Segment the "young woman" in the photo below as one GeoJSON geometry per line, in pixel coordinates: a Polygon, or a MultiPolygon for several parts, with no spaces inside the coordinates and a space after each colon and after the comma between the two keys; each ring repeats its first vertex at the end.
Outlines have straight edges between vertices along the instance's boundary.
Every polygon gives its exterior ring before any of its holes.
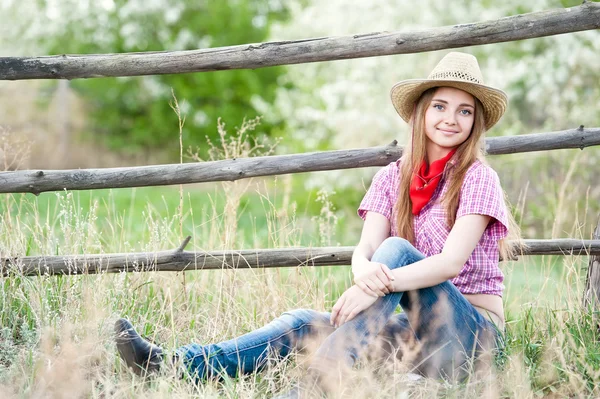
{"type": "MultiPolygon", "coordinates": [[[[176,355],[190,373],[199,380],[256,371],[274,357],[285,357],[292,351],[302,349],[316,337],[324,337],[314,356],[311,368],[318,371],[331,364],[352,366],[360,356],[379,358],[400,357],[413,365],[414,370],[428,376],[458,378],[466,373],[483,350],[493,348],[504,323],[502,298],[503,276],[498,266],[500,255],[507,258],[511,251],[506,241],[510,226],[514,227],[497,174],[484,162],[482,140],[485,132],[499,120],[508,105],[506,95],[501,91],[485,85],[475,56],[452,51],[443,58],[427,79],[402,81],[393,87],[391,93],[392,102],[401,117],[412,126],[411,140],[404,150],[402,158],[378,171],[357,212],[365,220],[360,241],[353,255],[352,264],[355,285],[346,290],[329,313],[305,310],[287,312],[264,327],[229,341],[208,345],[191,344],[178,349],[176,355]],[[395,313],[399,304],[403,313],[395,313]]],[[[158,369],[162,361],[163,350],[142,339],[127,320],[121,318],[116,324],[118,350],[128,365],[139,373],[158,369]]]]}

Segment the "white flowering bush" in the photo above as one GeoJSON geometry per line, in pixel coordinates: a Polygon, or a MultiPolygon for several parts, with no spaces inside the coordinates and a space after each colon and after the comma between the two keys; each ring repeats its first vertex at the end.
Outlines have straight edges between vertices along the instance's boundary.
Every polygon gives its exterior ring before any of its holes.
{"type": "MultiPolygon", "coordinates": [[[[409,128],[396,113],[389,99],[389,91],[395,82],[405,79],[426,77],[439,60],[450,50],[307,64],[290,66],[281,83],[274,106],[262,104],[266,119],[285,120],[290,134],[279,148],[289,152],[352,148],[389,144],[395,138],[402,145],[407,139],[409,128]],[[290,89],[285,83],[293,83],[290,89]]],[[[576,128],[580,126],[597,127],[600,96],[600,31],[594,30],[512,42],[475,46],[455,49],[477,55],[486,84],[505,90],[509,97],[509,107],[502,120],[490,131],[489,136],[525,134],[576,128]]],[[[507,16],[577,5],[547,0],[492,2],[472,2],[464,0],[441,2],[426,0],[419,2],[392,2],[379,0],[348,3],[342,0],[331,0],[327,2],[297,0],[292,8],[292,17],[288,23],[276,25],[271,33],[271,40],[288,40],[351,35],[387,31],[415,31],[444,26],[499,19],[507,16]]],[[[572,213],[577,207],[581,219],[589,219],[598,213],[596,201],[600,194],[591,171],[583,166],[596,162],[598,147],[586,149],[581,157],[572,151],[558,151],[489,158],[497,170],[512,203],[520,206],[527,204],[523,224],[538,227],[525,229],[527,236],[564,235],[569,226],[562,226],[560,221],[574,220],[572,213]],[[581,166],[573,173],[567,171],[575,161],[581,166]],[[566,197],[559,194],[567,184],[570,188],[566,197]],[[591,190],[587,201],[582,201],[589,186],[591,190]],[[569,216],[557,217],[560,212],[569,216]],[[568,203],[576,207],[562,206],[568,203]]],[[[339,193],[346,189],[356,193],[355,203],[359,199],[376,168],[312,174],[307,179],[308,188],[332,187],[339,193]]],[[[570,231],[587,237],[587,233],[570,231]]]]}
{"type": "MultiPolygon", "coordinates": [[[[291,66],[282,83],[291,82],[295,86],[289,90],[282,84],[274,108],[264,107],[263,113],[270,118],[286,120],[291,135],[305,150],[350,148],[386,144],[395,138],[404,143],[408,129],[395,112],[389,100],[389,90],[397,80],[425,77],[448,50],[423,53],[358,59],[291,66]]],[[[498,126],[493,129],[491,135],[513,135],[548,130],[556,130],[597,124],[595,110],[600,100],[600,70],[597,66],[600,59],[600,31],[586,31],[563,35],[520,41],[463,48],[458,50],[472,53],[478,57],[487,83],[507,91],[511,103],[507,113],[498,126]]],[[[496,19],[517,14],[563,7],[559,2],[547,0],[536,0],[525,3],[514,0],[486,5],[482,3],[463,0],[450,2],[420,1],[418,7],[412,2],[392,2],[379,0],[353,3],[351,7],[343,0],[325,2],[305,1],[297,1],[292,9],[292,17],[288,23],[276,25],[272,31],[272,40],[290,40],[314,37],[347,35],[386,31],[410,31],[496,19]]]]}

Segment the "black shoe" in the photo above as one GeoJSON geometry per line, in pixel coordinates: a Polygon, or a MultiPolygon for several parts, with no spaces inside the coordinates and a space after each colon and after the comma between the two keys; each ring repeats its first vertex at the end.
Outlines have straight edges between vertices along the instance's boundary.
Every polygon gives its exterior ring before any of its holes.
{"type": "Polygon", "coordinates": [[[131,323],[127,320],[122,318],[116,321],[115,325],[116,341],[116,346],[121,357],[126,363],[137,374],[142,376],[151,373],[158,372],[163,361],[163,350],[159,347],[147,341],[139,335],[131,323]]]}

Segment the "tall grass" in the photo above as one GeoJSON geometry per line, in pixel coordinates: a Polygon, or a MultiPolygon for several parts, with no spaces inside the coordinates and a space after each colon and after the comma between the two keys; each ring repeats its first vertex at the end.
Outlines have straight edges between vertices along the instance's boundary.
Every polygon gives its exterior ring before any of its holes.
{"type": "MultiPolygon", "coordinates": [[[[198,385],[179,379],[169,370],[147,381],[134,376],[118,358],[112,339],[112,324],[117,317],[129,317],[142,334],[169,349],[191,342],[208,343],[225,340],[260,327],[287,310],[300,307],[326,311],[351,282],[347,267],[199,271],[182,273],[155,272],[96,275],[24,277],[16,271],[0,280],[0,396],[9,398],[142,397],[263,397],[290,388],[306,367],[302,354],[253,375],[198,385]]],[[[42,254],[96,253],[139,251],[156,251],[178,247],[183,235],[193,236],[189,250],[316,245],[354,244],[359,231],[338,235],[351,225],[338,216],[331,199],[334,193],[324,191],[310,201],[315,212],[298,208],[298,192],[293,191],[295,177],[285,176],[280,178],[186,187],[181,190],[166,188],[130,189],[51,193],[39,196],[7,195],[0,200],[0,257],[42,254]]],[[[600,395],[600,350],[597,319],[580,306],[586,257],[529,257],[505,264],[507,324],[506,345],[492,379],[471,380],[456,384],[435,380],[411,381],[392,364],[385,368],[357,367],[344,393],[351,397],[561,397],[591,397],[600,395]]],[[[250,125],[245,125],[231,138],[220,124],[222,151],[230,151],[229,156],[245,156],[258,147],[242,139],[250,125]]],[[[561,216],[562,229],[566,218],[561,216]]]]}

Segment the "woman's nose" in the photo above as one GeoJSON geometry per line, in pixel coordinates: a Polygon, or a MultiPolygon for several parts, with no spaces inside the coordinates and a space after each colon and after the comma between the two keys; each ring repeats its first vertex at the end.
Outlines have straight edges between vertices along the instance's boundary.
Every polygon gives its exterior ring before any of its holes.
{"type": "Polygon", "coordinates": [[[450,113],[446,115],[445,119],[445,123],[449,125],[455,125],[456,123],[456,119],[454,114],[452,113],[450,113]]]}

